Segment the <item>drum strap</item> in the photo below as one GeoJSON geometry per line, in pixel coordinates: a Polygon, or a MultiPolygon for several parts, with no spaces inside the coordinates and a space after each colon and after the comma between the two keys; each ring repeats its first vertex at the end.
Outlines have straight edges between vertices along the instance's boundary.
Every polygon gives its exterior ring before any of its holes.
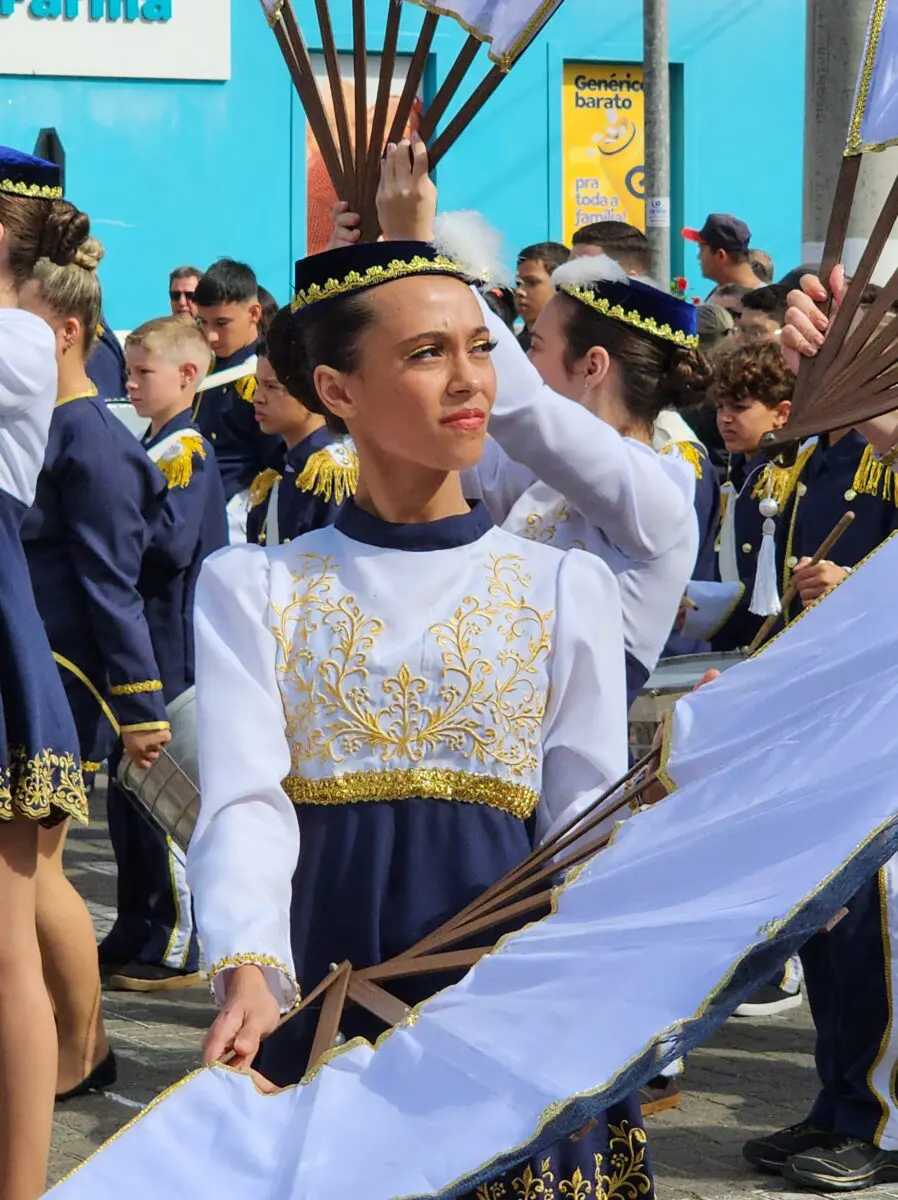
{"type": "Polygon", "coordinates": [[[74,663],[54,651],[53,657],[57,664],[72,673],[89,691],[98,703],[103,713],[110,723],[117,738],[120,734],[120,726],[113,712],[96,687],[82,671],[74,663]]]}

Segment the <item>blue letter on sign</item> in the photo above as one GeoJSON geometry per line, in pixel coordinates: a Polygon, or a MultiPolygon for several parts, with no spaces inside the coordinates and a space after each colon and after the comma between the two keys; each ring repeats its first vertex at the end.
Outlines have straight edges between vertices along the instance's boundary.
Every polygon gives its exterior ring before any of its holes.
{"type": "Polygon", "coordinates": [[[9,17],[13,14],[16,3],[21,3],[23,0],[0,0],[0,17],[9,17]]]}
{"type": "Polygon", "coordinates": [[[150,22],[163,22],[171,20],[172,16],[172,0],[145,0],[141,14],[142,20],[150,22]]]}
{"type": "Polygon", "coordinates": [[[61,0],[31,0],[30,15],[35,18],[57,18],[61,16],[61,0]]]}

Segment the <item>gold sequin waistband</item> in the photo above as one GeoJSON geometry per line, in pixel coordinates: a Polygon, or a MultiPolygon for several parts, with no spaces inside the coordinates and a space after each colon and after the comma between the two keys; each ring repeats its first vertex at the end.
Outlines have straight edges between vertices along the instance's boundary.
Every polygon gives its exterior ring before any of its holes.
{"type": "Polygon", "coordinates": [[[532,816],[540,797],[534,789],[507,779],[457,770],[437,768],[409,768],[380,771],[351,772],[320,779],[312,779],[296,775],[288,776],[283,782],[283,789],[294,804],[338,805],[351,803],[398,800],[420,797],[467,803],[483,804],[524,820],[532,816]]]}

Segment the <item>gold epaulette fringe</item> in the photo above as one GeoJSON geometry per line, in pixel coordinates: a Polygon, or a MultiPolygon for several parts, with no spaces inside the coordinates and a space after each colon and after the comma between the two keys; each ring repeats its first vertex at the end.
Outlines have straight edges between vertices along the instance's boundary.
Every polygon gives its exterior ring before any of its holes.
{"type": "Polygon", "coordinates": [[[354,494],[358,485],[359,473],[358,459],[355,451],[340,442],[311,454],[302,472],[296,479],[296,487],[305,492],[311,492],[322,499],[340,504],[354,494]]]}
{"type": "Polygon", "coordinates": [[[660,454],[669,455],[676,452],[680,458],[692,466],[697,480],[702,480],[705,459],[699,446],[689,441],[670,442],[661,449],[660,454]]]}
{"type": "Polygon", "coordinates": [[[890,501],[898,507],[898,491],[895,486],[895,472],[876,458],[872,446],[867,445],[865,449],[852,484],[852,490],[859,494],[875,496],[885,501],[890,501]]]}
{"type": "Polygon", "coordinates": [[[267,468],[258,474],[252,482],[250,486],[248,495],[250,508],[255,508],[264,503],[270,494],[274,484],[282,478],[279,472],[272,468],[267,468]]]}
{"type": "Polygon", "coordinates": [[[800,451],[795,464],[791,467],[781,467],[769,462],[760,472],[752,491],[752,497],[759,500],[769,496],[776,500],[782,513],[798,482],[804,468],[816,449],[816,442],[800,451]]]}
{"type": "Polygon", "coordinates": [[[207,455],[205,444],[201,434],[188,432],[183,435],[176,444],[157,461],[157,465],[163,474],[170,489],[185,488],[192,480],[194,455],[198,455],[201,459],[205,459],[207,455]]]}
{"type": "Polygon", "coordinates": [[[236,381],[234,386],[237,393],[245,402],[252,403],[254,398],[257,387],[257,381],[255,375],[248,375],[236,381]]]}

